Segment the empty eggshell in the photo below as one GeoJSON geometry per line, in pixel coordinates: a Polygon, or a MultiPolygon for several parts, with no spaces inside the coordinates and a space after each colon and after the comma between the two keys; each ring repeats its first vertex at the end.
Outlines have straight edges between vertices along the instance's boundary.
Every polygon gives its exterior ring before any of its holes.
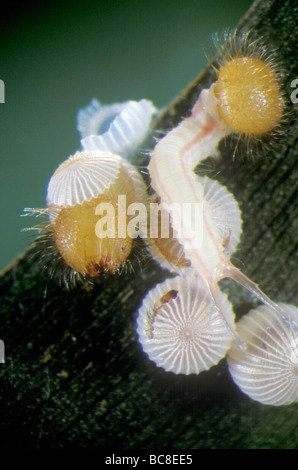
{"type": "Polygon", "coordinates": [[[101,105],[97,100],[93,99],[88,107],[78,112],[77,120],[78,122],[77,127],[80,132],[82,137],[81,144],[84,150],[102,150],[118,154],[126,158],[130,158],[140,146],[149,133],[153,119],[157,112],[157,110],[150,100],[143,99],[139,101],[128,101],[124,103],[117,103],[110,105],[101,105]]]}
{"type": "MultiPolygon", "coordinates": [[[[232,334],[219,310],[216,306],[201,278],[191,270],[186,275],[168,279],[154,288],[147,294],[139,311],[137,321],[137,331],[143,350],[155,364],[167,371],[171,371],[177,374],[196,374],[218,363],[225,355],[231,343],[232,334]]],[[[221,293],[222,300],[233,322],[233,314],[231,306],[225,295],[221,293]]]]}
{"type": "Polygon", "coordinates": [[[100,194],[104,192],[117,177],[120,171],[121,165],[121,157],[107,152],[86,151],[84,152],[77,152],[62,163],[57,169],[51,178],[48,185],[47,192],[47,205],[60,206],[64,207],[82,203],[96,197],[100,194]]]}
{"type": "Polygon", "coordinates": [[[298,401],[298,308],[292,305],[278,303],[283,315],[279,315],[267,306],[260,306],[252,310],[239,321],[236,328],[237,337],[228,353],[228,360],[229,370],[234,381],[244,393],[253,399],[265,404],[276,405],[285,405],[298,401]]]}

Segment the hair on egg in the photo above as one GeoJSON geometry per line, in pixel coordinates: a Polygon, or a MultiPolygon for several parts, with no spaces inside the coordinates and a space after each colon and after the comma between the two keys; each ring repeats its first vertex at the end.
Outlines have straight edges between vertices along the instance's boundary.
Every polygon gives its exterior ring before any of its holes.
{"type": "Polygon", "coordinates": [[[272,152],[281,140],[293,114],[286,91],[286,76],[281,53],[274,48],[271,41],[266,41],[265,37],[256,37],[252,31],[242,32],[236,31],[232,32],[226,31],[221,36],[215,35],[214,40],[217,51],[217,58],[213,66],[216,72],[217,80],[215,87],[215,93],[223,98],[220,111],[223,117],[230,124],[234,131],[230,138],[236,135],[236,144],[235,153],[254,158],[257,152],[259,158],[261,154],[272,152]],[[241,95],[237,92],[236,87],[241,84],[241,95]],[[240,106],[244,111],[239,112],[240,106]]]}
{"type": "Polygon", "coordinates": [[[38,247],[43,247],[47,253],[46,258],[48,262],[52,256],[51,271],[62,272],[61,276],[63,280],[79,279],[83,276],[95,277],[108,272],[121,272],[125,263],[131,252],[133,240],[126,231],[130,218],[126,212],[126,207],[119,204],[119,196],[125,197],[125,202],[128,206],[132,203],[138,202],[146,205],[147,197],[145,185],[137,169],[122,157],[106,152],[97,150],[78,152],[69,158],[58,167],[49,182],[47,193],[47,210],[32,210],[36,213],[43,212],[49,216],[50,223],[44,226],[43,234],[37,243],[38,247]],[[102,220],[98,216],[105,216],[104,223],[97,224],[102,220]]]}

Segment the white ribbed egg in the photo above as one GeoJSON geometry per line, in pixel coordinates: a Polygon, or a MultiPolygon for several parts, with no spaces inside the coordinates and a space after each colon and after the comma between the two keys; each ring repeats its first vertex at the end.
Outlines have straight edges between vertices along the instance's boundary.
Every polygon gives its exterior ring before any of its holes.
{"type": "Polygon", "coordinates": [[[110,105],[102,105],[94,98],[86,108],[79,111],[77,117],[77,128],[80,132],[82,137],[81,144],[84,150],[96,150],[98,149],[118,154],[126,158],[130,158],[140,146],[150,131],[153,119],[157,115],[157,110],[151,102],[145,99],[138,101],[128,101],[124,103],[117,103],[110,105]]]}
{"type": "Polygon", "coordinates": [[[233,195],[222,185],[216,181],[212,180],[205,176],[206,177],[201,178],[201,183],[203,187],[204,200],[203,204],[204,212],[208,211],[210,214],[209,216],[214,226],[214,235],[221,246],[224,254],[229,257],[235,250],[237,245],[239,242],[242,230],[241,228],[242,222],[239,206],[233,195]]]}
{"type": "MultiPolygon", "coordinates": [[[[232,334],[219,310],[216,306],[200,277],[191,270],[186,275],[168,279],[151,290],[146,296],[138,313],[137,324],[137,331],[143,350],[155,364],[167,371],[171,371],[177,374],[196,374],[218,363],[225,355],[231,343],[232,334]]],[[[232,324],[234,315],[230,304],[225,295],[221,293],[222,301],[229,313],[232,324]]]]}
{"type": "Polygon", "coordinates": [[[298,308],[292,305],[278,303],[279,307],[283,313],[283,317],[266,306],[260,306],[252,310],[237,323],[236,332],[239,339],[235,340],[228,354],[228,363],[231,376],[240,389],[251,398],[264,404],[277,405],[285,405],[298,401],[298,308]]]}
{"type": "Polygon", "coordinates": [[[83,152],[77,152],[62,163],[57,169],[51,178],[48,185],[47,192],[47,205],[62,206],[72,206],[89,200],[96,197],[104,192],[118,176],[121,168],[121,157],[107,152],[93,151],[94,152],[87,151],[83,152]]]}
{"type": "Polygon", "coordinates": [[[126,173],[132,182],[134,188],[136,199],[140,198],[142,201],[146,196],[146,189],[142,178],[136,168],[120,156],[107,152],[98,150],[94,151],[89,151],[77,152],[62,163],[54,173],[49,182],[47,190],[47,206],[65,207],[83,203],[97,197],[109,188],[120,177],[121,171],[126,173]]]}

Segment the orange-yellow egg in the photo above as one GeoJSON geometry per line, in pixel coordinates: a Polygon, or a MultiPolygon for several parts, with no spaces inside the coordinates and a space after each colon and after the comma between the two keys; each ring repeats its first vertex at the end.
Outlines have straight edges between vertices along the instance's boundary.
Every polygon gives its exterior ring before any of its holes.
{"type": "Polygon", "coordinates": [[[145,207],[147,199],[146,188],[140,175],[135,167],[121,157],[110,153],[98,150],[77,152],[60,165],[50,180],[47,193],[48,211],[53,231],[55,245],[65,264],[71,268],[75,274],[86,274],[90,276],[96,276],[108,271],[117,272],[130,254],[133,242],[129,227],[131,219],[127,211],[132,203],[140,203],[145,207]]]}
{"type": "Polygon", "coordinates": [[[157,238],[149,240],[151,244],[150,246],[153,257],[155,257],[160,261],[162,258],[168,263],[179,268],[183,268],[192,266],[190,260],[186,258],[184,253],[183,248],[175,238],[174,239],[171,232],[169,238],[157,238]]]}
{"type": "Polygon", "coordinates": [[[149,237],[146,240],[147,248],[153,258],[163,267],[170,270],[176,270],[176,268],[185,268],[191,266],[190,260],[186,258],[183,247],[177,238],[175,238],[173,229],[168,215],[165,210],[159,205],[160,199],[154,195],[151,199],[150,215],[148,213],[148,233],[149,237]]]}
{"type": "Polygon", "coordinates": [[[218,111],[220,118],[231,128],[237,132],[249,135],[259,135],[267,133],[273,130],[280,123],[283,113],[284,107],[279,84],[278,79],[272,67],[260,59],[252,57],[240,57],[231,60],[220,68],[217,81],[214,86],[214,93],[219,102],[218,111]]]}
{"type": "MultiPolygon", "coordinates": [[[[105,272],[118,270],[129,255],[132,247],[132,238],[128,237],[122,238],[118,237],[118,232],[126,233],[127,224],[129,220],[125,212],[123,215],[113,199],[101,196],[86,202],[62,209],[57,216],[54,223],[54,234],[56,245],[60,253],[64,260],[74,271],[92,276],[97,276],[105,272]],[[95,229],[100,218],[96,213],[96,209],[101,202],[109,203],[114,210],[106,213],[105,218],[107,225],[115,226],[115,233],[108,236],[103,237],[104,233],[100,233],[95,229]],[[114,218],[115,214],[115,220],[109,220],[109,216],[114,218]]],[[[106,236],[108,230],[104,227],[106,236]]]]}

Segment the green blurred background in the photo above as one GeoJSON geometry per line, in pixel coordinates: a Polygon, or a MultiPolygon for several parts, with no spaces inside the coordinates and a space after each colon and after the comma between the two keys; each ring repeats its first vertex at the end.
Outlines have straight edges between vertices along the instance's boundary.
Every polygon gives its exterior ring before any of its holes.
{"type": "Polygon", "coordinates": [[[37,221],[30,217],[19,217],[24,207],[44,207],[46,186],[49,178],[58,165],[79,148],[79,135],[76,129],[76,114],[79,109],[86,106],[94,96],[105,104],[132,99],[150,98],[157,107],[165,107],[200,71],[214,54],[211,37],[212,33],[221,32],[226,28],[234,28],[251,5],[253,0],[187,0],[183,2],[175,0],[145,1],[83,1],[73,2],[61,0],[41,3],[27,2],[21,7],[11,2],[11,10],[2,15],[0,33],[0,78],[5,82],[5,103],[0,105],[1,155],[0,160],[0,209],[1,213],[0,252],[0,270],[22,252],[34,238],[34,232],[21,232],[22,228],[35,225],[37,221]]]}

